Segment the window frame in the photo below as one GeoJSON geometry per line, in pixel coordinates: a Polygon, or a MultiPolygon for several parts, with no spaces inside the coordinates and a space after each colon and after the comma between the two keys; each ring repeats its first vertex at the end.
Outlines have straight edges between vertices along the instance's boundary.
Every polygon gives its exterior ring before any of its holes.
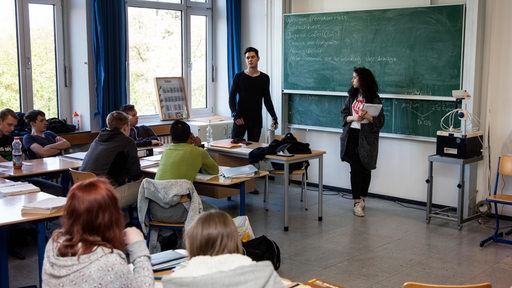
{"type": "MultiPolygon", "coordinates": [[[[206,0],[205,3],[194,2],[189,0],[182,0],[182,4],[174,3],[159,2],[148,0],[126,0],[126,18],[128,23],[128,7],[173,10],[178,10],[182,12],[182,41],[183,45],[182,50],[182,77],[184,77],[187,99],[189,106],[189,118],[194,117],[203,117],[213,115],[214,107],[212,94],[213,86],[213,62],[212,58],[213,52],[213,30],[212,25],[213,21],[211,0],[206,0]],[[207,16],[207,46],[206,65],[207,69],[206,78],[206,107],[192,109],[191,105],[192,101],[190,75],[191,77],[190,61],[191,57],[190,36],[190,16],[207,16]]],[[[145,123],[159,121],[159,114],[151,115],[139,115],[140,122],[145,123]]],[[[129,80],[130,68],[129,63],[127,63],[127,82],[126,80],[128,101],[130,103],[130,78],[129,80]]],[[[129,39],[126,35],[127,43],[127,59],[129,59],[129,39]]]]}
{"type": "Polygon", "coordinates": [[[56,89],[57,117],[61,118],[65,115],[69,114],[65,107],[70,107],[70,100],[69,93],[66,88],[67,87],[65,74],[66,66],[64,36],[63,3],[59,0],[15,0],[15,8],[17,32],[18,67],[20,99],[20,107],[21,111],[29,111],[34,109],[34,96],[32,71],[30,66],[32,59],[32,50],[30,38],[30,25],[29,4],[53,5],[54,19],[54,27],[55,41],[54,45],[55,49],[55,55],[56,89]]]}

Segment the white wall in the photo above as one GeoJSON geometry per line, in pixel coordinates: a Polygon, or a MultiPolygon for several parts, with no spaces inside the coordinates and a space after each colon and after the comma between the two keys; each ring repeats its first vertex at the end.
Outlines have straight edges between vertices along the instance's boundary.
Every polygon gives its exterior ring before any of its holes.
{"type": "MultiPolygon", "coordinates": [[[[283,5],[293,13],[319,12],[415,6],[434,4],[467,3],[468,17],[466,25],[473,38],[469,39],[471,47],[466,53],[470,53],[464,64],[464,86],[470,86],[476,107],[472,110],[481,120],[484,131],[491,134],[492,141],[490,145],[491,171],[487,169],[489,155],[485,153],[485,159],[478,164],[477,187],[479,193],[476,200],[484,199],[488,192],[488,178],[494,185],[494,176],[497,156],[501,153],[512,153],[511,115],[505,111],[512,105],[506,84],[512,79],[512,55],[509,51],[512,47],[511,33],[512,21],[506,14],[512,10],[512,1],[503,0],[487,1],[470,0],[464,1],[445,0],[433,1],[419,0],[415,1],[403,0],[386,1],[372,0],[355,1],[347,0],[330,1],[326,0],[304,0],[282,1],[259,0],[257,1],[242,1],[243,9],[243,28],[242,47],[252,45],[260,49],[261,61],[260,70],[270,72],[274,103],[281,102],[280,95],[276,95],[275,91],[281,91],[281,68],[274,68],[282,62],[282,50],[276,49],[282,28],[263,29],[265,23],[279,23],[283,5]],[[475,40],[476,28],[484,32],[485,38],[475,40]],[[476,11],[483,14],[479,17],[475,16],[476,11]],[[272,59],[270,65],[265,59],[272,59]],[[265,19],[266,15],[272,19],[265,19]]],[[[378,168],[373,172],[370,192],[385,195],[421,201],[426,201],[427,156],[435,153],[435,143],[405,139],[381,138],[378,168]]],[[[350,189],[348,164],[339,161],[339,133],[314,131],[296,130],[306,142],[310,142],[313,148],[326,150],[327,154],[324,160],[324,184],[350,189]]],[[[456,206],[458,170],[456,166],[435,164],[435,172],[434,203],[456,206]]],[[[217,114],[229,115],[227,108],[227,85],[217,83],[216,87],[218,108],[217,114]]],[[[216,53],[225,54],[225,42],[216,44],[216,53]]],[[[217,72],[221,74],[226,73],[224,64],[217,62],[217,72]]],[[[315,167],[311,168],[312,179],[316,182],[315,167]]],[[[218,34],[225,33],[216,28],[218,34]]]]}

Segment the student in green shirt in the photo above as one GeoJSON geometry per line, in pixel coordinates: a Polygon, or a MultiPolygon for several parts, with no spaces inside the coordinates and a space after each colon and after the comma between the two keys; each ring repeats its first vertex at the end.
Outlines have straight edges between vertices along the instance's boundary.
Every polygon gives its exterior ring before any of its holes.
{"type": "Polygon", "coordinates": [[[190,127],[185,121],[177,120],[172,123],[170,130],[172,144],[163,152],[155,178],[155,180],[162,180],[185,179],[193,182],[198,172],[214,175],[219,173],[218,165],[204,149],[200,147],[201,140],[190,131],[190,127]]]}

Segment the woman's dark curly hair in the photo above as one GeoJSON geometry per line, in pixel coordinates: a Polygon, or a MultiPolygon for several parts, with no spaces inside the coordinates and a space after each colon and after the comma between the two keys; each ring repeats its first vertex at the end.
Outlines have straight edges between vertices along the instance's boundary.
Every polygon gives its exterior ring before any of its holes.
{"type": "Polygon", "coordinates": [[[378,97],[378,85],[376,80],[372,72],[368,69],[364,67],[354,67],[353,73],[356,73],[359,78],[359,88],[351,87],[348,92],[349,97],[356,98],[360,93],[364,97],[366,101],[371,102],[378,97]]]}

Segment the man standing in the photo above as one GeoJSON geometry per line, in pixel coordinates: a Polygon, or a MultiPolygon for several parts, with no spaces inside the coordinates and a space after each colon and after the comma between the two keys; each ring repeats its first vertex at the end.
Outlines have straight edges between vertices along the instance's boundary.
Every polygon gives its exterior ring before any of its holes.
{"type": "Polygon", "coordinates": [[[121,106],[120,110],[130,116],[129,121],[130,125],[130,129],[129,136],[130,138],[134,139],[137,147],[144,147],[158,145],[162,145],[158,138],[150,127],[143,125],[137,126],[138,122],[138,118],[137,111],[134,106],[135,105],[129,104],[121,106]]]}
{"type": "Polygon", "coordinates": [[[99,176],[106,176],[110,181],[112,185],[116,187],[120,202],[120,206],[124,208],[136,203],[140,184],[140,180],[142,176],[139,160],[137,154],[137,148],[134,142],[128,135],[130,130],[129,121],[129,117],[126,113],[119,111],[113,111],[107,115],[107,128],[103,129],[91,145],[84,159],[80,170],[91,172],[99,176]]]}
{"type": "Polygon", "coordinates": [[[278,129],[278,119],[270,95],[270,79],[268,75],[258,70],[259,55],[257,49],[249,46],[244,52],[247,69],[236,74],[233,81],[229,97],[229,103],[234,123],[232,130],[232,138],[238,140],[243,139],[247,131],[247,141],[258,142],[261,135],[262,121],[262,99],[268,112],[272,118],[272,125],[273,129],[278,129]]]}
{"type": "Polygon", "coordinates": [[[33,110],[24,115],[27,122],[31,127],[31,134],[28,134],[23,137],[23,143],[27,151],[27,155],[29,159],[45,158],[46,157],[60,155],[63,151],[71,146],[67,140],[51,131],[46,131],[48,123],[47,123],[44,112],[40,110],[33,110]]]}

